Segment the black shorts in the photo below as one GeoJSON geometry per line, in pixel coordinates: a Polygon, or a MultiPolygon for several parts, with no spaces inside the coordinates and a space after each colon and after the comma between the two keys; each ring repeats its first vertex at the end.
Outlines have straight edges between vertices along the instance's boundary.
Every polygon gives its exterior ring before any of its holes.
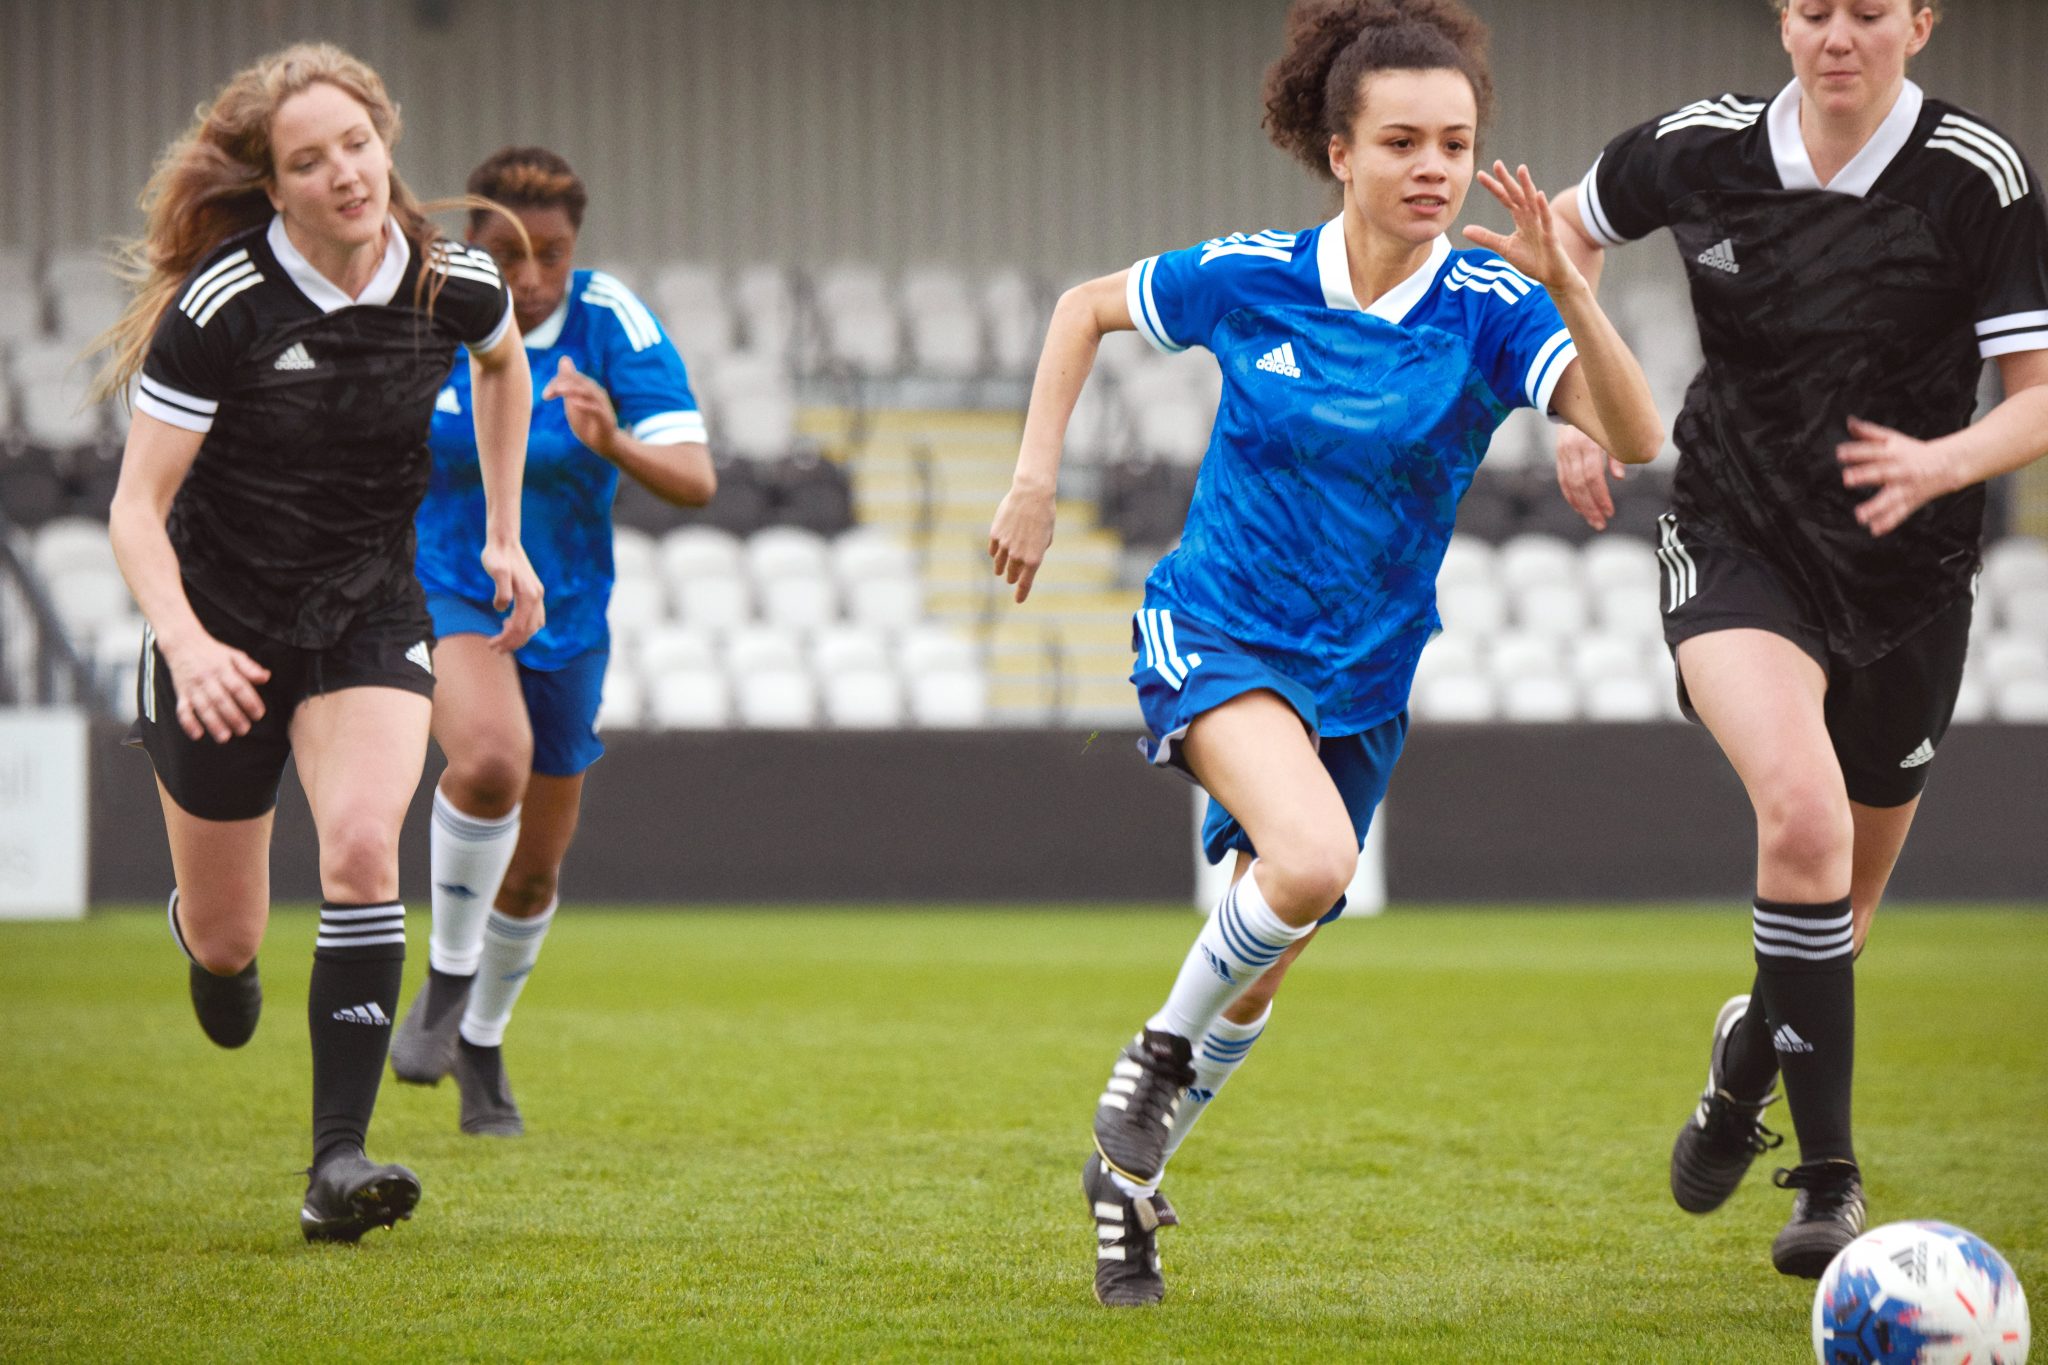
{"type": "MultiPolygon", "coordinates": [[[[1895,807],[1911,801],[1924,790],[1933,758],[1953,715],[1967,651],[1973,601],[1967,594],[1882,657],[1861,667],[1850,667],[1829,649],[1826,632],[1813,613],[1765,560],[1735,548],[1684,537],[1672,514],[1659,518],[1665,640],[1675,656],[1682,640],[1720,630],[1746,628],[1768,631],[1790,640],[1816,661],[1827,676],[1824,717],[1852,801],[1872,807],[1895,807]]],[[[1697,721],[1680,671],[1677,697],[1686,716],[1697,721]]]]}
{"type": "Polygon", "coordinates": [[[290,724],[299,703],[312,696],[364,686],[393,687],[432,698],[431,624],[419,600],[402,600],[370,612],[331,648],[312,650],[285,645],[258,634],[188,588],[188,598],[203,627],[217,640],[239,649],[270,670],[270,680],[256,687],[266,709],[247,734],[221,741],[189,738],[177,721],[177,691],[152,631],[145,627],[138,690],[138,716],[126,741],[147,751],[166,790],[181,809],[200,818],[219,821],[251,819],[269,812],[275,805],[283,770],[291,751],[290,724]]]}

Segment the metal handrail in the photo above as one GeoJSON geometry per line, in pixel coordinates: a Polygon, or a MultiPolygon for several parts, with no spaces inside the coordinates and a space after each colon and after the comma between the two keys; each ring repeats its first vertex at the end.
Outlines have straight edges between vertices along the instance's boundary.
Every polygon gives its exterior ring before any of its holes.
{"type": "Polygon", "coordinates": [[[73,645],[38,574],[14,551],[15,527],[0,513],[0,576],[12,582],[31,616],[37,633],[32,693],[26,697],[17,695],[10,671],[0,668],[0,703],[12,705],[35,704],[89,698],[97,704],[105,705],[92,668],[73,645]],[[59,677],[69,682],[69,698],[59,697],[59,677]]]}

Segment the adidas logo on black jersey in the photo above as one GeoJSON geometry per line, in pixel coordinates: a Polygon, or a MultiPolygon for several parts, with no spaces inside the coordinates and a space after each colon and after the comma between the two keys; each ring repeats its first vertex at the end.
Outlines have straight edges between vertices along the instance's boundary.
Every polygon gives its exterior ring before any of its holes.
{"type": "Polygon", "coordinates": [[[1732,274],[1739,273],[1740,267],[1735,258],[1732,245],[1732,239],[1725,239],[1700,254],[1696,259],[1701,264],[1732,274]]]}
{"type": "Polygon", "coordinates": [[[273,367],[277,370],[290,371],[304,371],[316,368],[316,364],[303,343],[295,343],[279,356],[273,367]]]}
{"type": "Polygon", "coordinates": [[[1301,378],[1302,372],[1297,363],[1291,341],[1263,355],[1255,364],[1257,369],[1291,378],[1301,378]]]}

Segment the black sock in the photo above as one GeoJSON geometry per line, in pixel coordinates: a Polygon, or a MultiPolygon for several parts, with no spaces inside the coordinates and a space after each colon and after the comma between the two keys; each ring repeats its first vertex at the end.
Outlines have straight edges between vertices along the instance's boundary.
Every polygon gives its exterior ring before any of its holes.
{"type": "Polygon", "coordinates": [[[309,994],[309,1025],[313,1058],[313,1141],[315,1166],[338,1149],[363,1148],[386,1058],[401,985],[404,956],[404,909],[401,904],[357,905],[323,903],[309,994]]]}
{"type": "Polygon", "coordinates": [[[1833,903],[1805,904],[1756,900],[1753,938],[1759,971],[1757,978],[1804,1163],[1827,1160],[1855,1161],[1851,1137],[1851,1096],[1854,1048],[1854,992],[1851,905],[1846,897],[1833,903]]]}
{"type": "Polygon", "coordinates": [[[1728,1094],[1746,1101],[1758,1099],[1770,1093],[1777,1081],[1778,1060],[1771,1041],[1772,1028],[1767,1021],[1762,976],[1760,971],[1751,989],[1749,1008],[1730,1033],[1723,1054],[1722,1083],[1728,1094]]]}

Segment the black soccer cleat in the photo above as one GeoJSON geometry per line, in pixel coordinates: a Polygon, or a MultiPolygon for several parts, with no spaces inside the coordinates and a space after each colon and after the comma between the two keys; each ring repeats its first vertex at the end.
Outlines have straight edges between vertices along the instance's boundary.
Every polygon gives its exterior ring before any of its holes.
{"type": "Polygon", "coordinates": [[[257,963],[253,960],[240,971],[230,976],[217,976],[194,963],[189,965],[189,991],[198,1022],[209,1040],[225,1049],[239,1048],[249,1042],[258,1025],[262,1008],[262,992],[257,963]]]}
{"type": "Polygon", "coordinates": [[[420,1182],[411,1170],[399,1165],[373,1163],[358,1149],[341,1151],[308,1171],[309,1183],[299,1220],[305,1241],[355,1243],[371,1228],[394,1226],[397,1221],[409,1219],[422,1194],[420,1182]]]}
{"type": "Polygon", "coordinates": [[[1094,1121],[1094,1142],[1105,1166],[1136,1184],[1152,1184],[1163,1168],[1166,1149],[1184,1089],[1195,1081],[1190,1041],[1172,1033],[1147,1028],[1121,1053],[1098,1103],[1094,1121]]]}
{"type": "Polygon", "coordinates": [[[1160,1303],[1166,1290],[1157,1245],[1157,1229],[1179,1222],[1162,1195],[1133,1199],[1118,1188],[1098,1155],[1090,1155],[1083,1167],[1081,1187],[1096,1227],[1097,1245],[1093,1292],[1099,1303],[1112,1307],[1141,1307],[1160,1303]]]}
{"type": "Polygon", "coordinates": [[[460,1129],[464,1134],[513,1137],[524,1134],[523,1118],[511,1094],[500,1047],[480,1047],[458,1037],[454,1070],[461,1096],[460,1129]]]}
{"type": "Polygon", "coordinates": [[[1865,1231],[1866,1211],[1859,1168],[1851,1161],[1827,1160],[1775,1171],[1772,1181],[1779,1187],[1797,1191],[1792,1217],[1772,1243],[1772,1262],[1780,1274],[1818,1280],[1837,1254],[1865,1231]]]}
{"type": "Polygon", "coordinates": [[[430,971],[427,979],[393,1036],[390,1047],[390,1061],[394,1074],[403,1082],[434,1086],[455,1068],[457,1034],[474,977],[458,977],[430,971]]]}
{"type": "Polygon", "coordinates": [[[1726,1046],[1731,1033],[1747,1011],[1751,997],[1740,994],[1724,1003],[1716,1018],[1710,1048],[1710,1068],[1707,1083],[1692,1117],[1681,1127],[1673,1145],[1670,1162],[1670,1188],[1680,1208],[1699,1215],[1719,1208],[1737,1188],[1756,1156],[1780,1145],[1783,1139],[1760,1122],[1762,1111],[1778,1097],[1773,1090],[1756,1099],[1735,1096],[1724,1085],[1726,1046]]]}

